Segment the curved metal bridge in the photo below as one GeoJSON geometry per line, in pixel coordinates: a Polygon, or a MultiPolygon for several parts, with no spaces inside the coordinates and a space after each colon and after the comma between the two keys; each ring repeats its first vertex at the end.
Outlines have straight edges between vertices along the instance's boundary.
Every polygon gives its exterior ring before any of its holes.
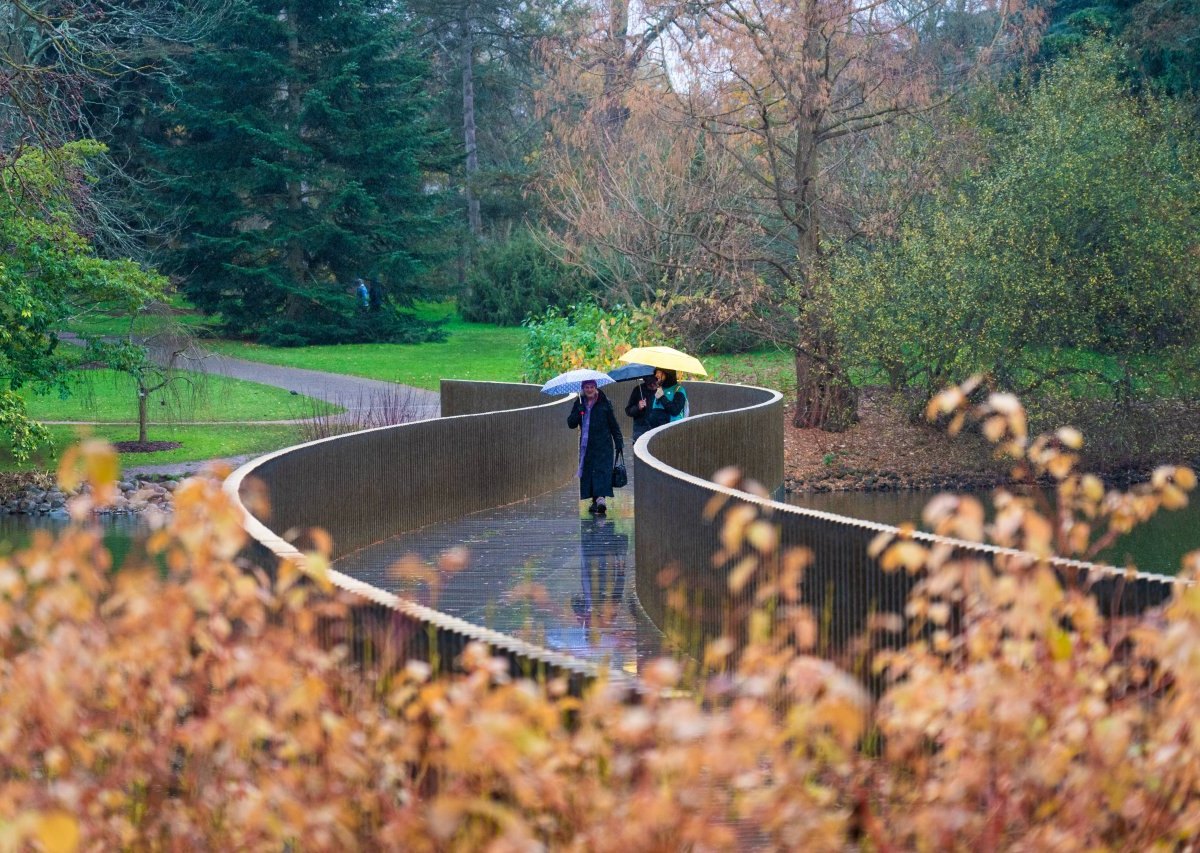
{"type": "MultiPolygon", "coordinates": [[[[692,417],[649,432],[635,445],[631,486],[620,491],[603,519],[582,513],[575,478],[577,433],[564,425],[571,397],[547,403],[536,386],[508,383],[442,381],[440,418],[349,434],[281,450],[243,466],[226,481],[226,490],[239,501],[252,478],[266,484],[270,513],[245,513],[252,544],[248,558],[266,566],[305,557],[282,533],[320,526],[333,535],[334,583],[363,602],[338,634],[395,660],[420,657],[448,669],[468,642],[482,642],[510,660],[515,673],[567,676],[577,685],[606,671],[610,679],[633,679],[641,663],[663,651],[663,627],[670,625],[679,599],[670,604],[661,579],[669,570],[686,599],[693,645],[729,627],[729,615],[753,601],[754,583],[731,594],[727,578],[739,555],[723,549],[719,529],[723,514],[744,505],[779,524],[781,547],[807,546],[814,554],[804,581],[805,600],[821,616],[826,650],[845,649],[876,612],[900,612],[913,580],[903,573],[885,573],[868,554],[868,544],[886,525],[793,507],[710,479],[717,470],[734,466],[766,494],[778,494],[784,474],[782,396],[768,389],[718,383],[688,383],[692,417]]],[[[1087,579],[1108,610],[1132,613],[1165,600],[1176,579],[1063,560],[1056,567],[1087,579]]],[[[916,534],[920,538],[989,559],[1004,549],[916,534]]]]}

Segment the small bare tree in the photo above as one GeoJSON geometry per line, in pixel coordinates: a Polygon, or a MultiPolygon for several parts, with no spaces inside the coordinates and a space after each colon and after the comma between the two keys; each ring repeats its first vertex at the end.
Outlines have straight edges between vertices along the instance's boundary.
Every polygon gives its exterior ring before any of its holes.
{"type": "Polygon", "coordinates": [[[177,412],[189,404],[195,404],[206,390],[206,373],[187,370],[182,365],[188,360],[195,360],[197,353],[196,339],[187,328],[176,320],[170,307],[161,303],[152,303],[129,311],[127,330],[119,340],[93,338],[89,340],[91,360],[134,379],[137,405],[138,442],[143,444],[149,441],[149,405],[151,395],[158,393],[170,397],[177,412]]]}

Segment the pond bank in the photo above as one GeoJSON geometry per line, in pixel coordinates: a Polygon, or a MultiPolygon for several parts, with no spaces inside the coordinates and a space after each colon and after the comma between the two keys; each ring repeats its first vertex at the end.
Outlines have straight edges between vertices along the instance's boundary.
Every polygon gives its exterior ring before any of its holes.
{"type": "MultiPolygon", "coordinates": [[[[55,484],[46,482],[50,478],[45,475],[35,475],[23,483],[7,479],[3,485],[4,491],[0,496],[0,516],[44,516],[64,519],[68,517],[67,503],[71,496],[55,484]]],[[[98,514],[115,515],[134,514],[153,509],[165,512],[172,511],[173,493],[178,486],[178,481],[173,479],[159,480],[128,478],[118,482],[118,494],[111,504],[97,509],[98,514]]]]}

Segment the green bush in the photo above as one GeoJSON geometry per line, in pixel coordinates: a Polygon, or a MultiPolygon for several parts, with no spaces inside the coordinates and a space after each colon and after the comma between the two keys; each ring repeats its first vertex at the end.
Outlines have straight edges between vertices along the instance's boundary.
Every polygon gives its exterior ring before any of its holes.
{"type": "Polygon", "coordinates": [[[586,297],[593,283],[585,273],[564,263],[550,252],[536,233],[529,230],[519,230],[507,241],[488,245],[480,253],[467,278],[468,289],[460,301],[460,310],[465,320],[511,326],[520,325],[527,317],[541,313],[550,308],[561,308],[586,297]]]}
{"type": "Polygon", "coordinates": [[[609,312],[594,303],[577,303],[564,312],[552,307],[540,316],[531,318],[525,324],[529,331],[524,354],[523,365],[527,381],[542,382],[559,373],[575,368],[588,367],[599,370],[609,370],[619,365],[619,356],[635,346],[670,344],[653,324],[653,314],[643,309],[634,309],[617,306],[609,312]]]}
{"type": "Polygon", "coordinates": [[[1107,386],[1107,395],[1129,405],[1143,390],[1164,386],[1163,376],[1194,385],[1200,311],[1196,246],[1200,225],[1195,199],[1200,191],[1200,152],[1195,117],[1152,91],[1136,92],[1125,82],[1117,48],[1096,43],[1049,70],[1025,98],[1012,102],[1008,129],[997,134],[983,168],[961,176],[958,185],[919,203],[894,241],[833,258],[831,298],[843,349],[857,370],[883,369],[893,387],[915,389],[925,395],[962,376],[986,372],[1011,391],[1025,392],[1107,386]]]}

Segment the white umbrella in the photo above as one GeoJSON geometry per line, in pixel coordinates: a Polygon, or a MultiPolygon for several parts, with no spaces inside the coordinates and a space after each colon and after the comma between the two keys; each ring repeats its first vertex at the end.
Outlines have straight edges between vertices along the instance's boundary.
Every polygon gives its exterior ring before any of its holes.
{"type": "Polygon", "coordinates": [[[599,387],[614,383],[613,379],[605,373],[587,368],[580,368],[563,373],[546,382],[541,389],[542,393],[553,395],[560,395],[580,392],[582,383],[586,381],[594,381],[599,387]]]}

